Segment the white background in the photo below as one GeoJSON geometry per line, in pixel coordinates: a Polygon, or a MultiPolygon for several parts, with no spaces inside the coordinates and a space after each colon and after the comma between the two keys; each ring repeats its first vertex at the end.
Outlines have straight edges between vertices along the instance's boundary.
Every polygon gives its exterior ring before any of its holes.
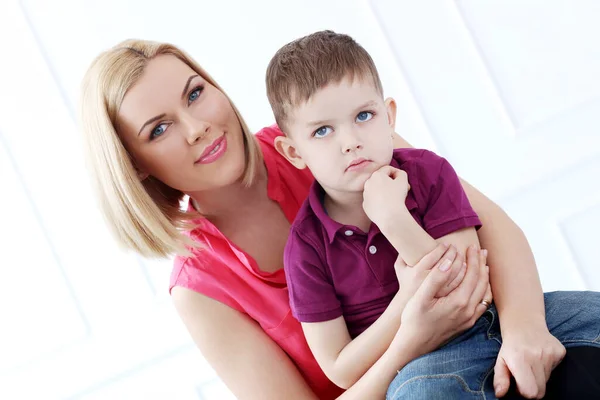
{"type": "Polygon", "coordinates": [[[273,122],[264,87],[264,73],[270,57],[282,44],[315,30],[330,29],[351,34],[372,54],[380,71],[386,95],[395,97],[399,105],[398,132],[416,146],[429,148],[448,158],[461,175],[506,209],[527,233],[536,257],[545,290],[570,289],[600,289],[600,271],[597,253],[600,219],[600,53],[600,2],[593,0],[372,0],[245,1],[159,0],[0,0],[0,399],[227,399],[229,395],[191,342],[174,312],[167,293],[170,262],[147,261],[119,250],[107,233],[91,194],[80,148],[80,135],[75,122],[79,82],[95,54],[129,37],[173,42],[192,54],[231,95],[254,131],[273,122]]]}

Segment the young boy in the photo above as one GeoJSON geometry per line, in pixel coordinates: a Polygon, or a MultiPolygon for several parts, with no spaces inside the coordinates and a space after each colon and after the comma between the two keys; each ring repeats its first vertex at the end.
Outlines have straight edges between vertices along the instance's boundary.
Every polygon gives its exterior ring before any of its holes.
{"type": "MultiPolygon", "coordinates": [[[[292,42],[280,49],[271,61],[267,73],[267,92],[278,125],[286,135],[276,141],[276,148],[297,168],[309,168],[316,180],[291,229],[284,256],[284,263],[293,315],[301,322],[308,342],[319,364],[333,382],[344,388],[351,386],[374,364],[387,347],[398,328],[402,309],[417,288],[408,287],[410,279],[403,280],[403,274],[415,273],[409,268],[398,268],[398,277],[393,263],[413,265],[437,246],[436,240],[452,244],[463,254],[469,245],[479,245],[475,229],[482,224],[470,205],[454,170],[446,160],[427,150],[393,148],[396,107],[393,99],[383,99],[383,91],[377,71],[368,53],[349,36],[326,31],[316,33],[292,42]]],[[[455,278],[442,297],[459,284],[465,271],[463,262],[453,273],[455,278]]],[[[489,292],[482,301],[488,306],[492,296],[489,292]]]]}

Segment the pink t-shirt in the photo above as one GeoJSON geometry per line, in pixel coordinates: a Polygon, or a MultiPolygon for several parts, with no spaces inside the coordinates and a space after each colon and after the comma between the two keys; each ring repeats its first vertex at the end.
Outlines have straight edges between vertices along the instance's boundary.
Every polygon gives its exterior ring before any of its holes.
{"type": "MultiPolygon", "coordinates": [[[[184,287],[217,300],[254,319],[262,328],[289,356],[315,393],[322,399],[333,399],[343,391],[328,380],[314,358],[304,337],[300,323],[292,316],[289,303],[288,289],[282,262],[282,268],[273,273],[263,272],[249,255],[227,239],[212,223],[205,219],[198,219],[198,227],[189,233],[193,239],[204,244],[204,249],[194,251],[194,257],[176,257],[171,277],[170,289],[175,286],[184,287]]],[[[291,224],[308,194],[313,178],[308,170],[297,170],[274,149],[274,137],[283,135],[276,125],[262,129],[256,135],[261,147],[268,175],[267,195],[279,204],[291,224]]]]}

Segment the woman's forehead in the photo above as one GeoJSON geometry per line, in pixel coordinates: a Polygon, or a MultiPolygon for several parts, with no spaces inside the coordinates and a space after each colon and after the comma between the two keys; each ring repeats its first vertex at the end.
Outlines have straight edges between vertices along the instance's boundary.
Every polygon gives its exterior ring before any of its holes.
{"type": "Polygon", "coordinates": [[[125,95],[118,114],[120,125],[135,127],[144,123],[147,119],[166,112],[178,104],[186,88],[194,81],[201,79],[195,71],[176,57],[169,55],[161,55],[149,61],[138,81],[129,89],[125,95]]]}

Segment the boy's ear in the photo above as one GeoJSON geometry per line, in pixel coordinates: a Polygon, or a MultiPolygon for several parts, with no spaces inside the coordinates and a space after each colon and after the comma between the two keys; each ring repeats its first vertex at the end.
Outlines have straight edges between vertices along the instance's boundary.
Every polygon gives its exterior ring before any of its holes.
{"type": "Polygon", "coordinates": [[[298,169],[303,169],[307,166],[298,152],[292,139],[286,136],[276,136],[274,143],[275,147],[280,154],[284,157],[293,165],[298,169]]]}
{"type": "Polygon", "coordinates": [[[387,112],[389,126],[395,131],[395,127],[396,117],[397,107],[396,103],[394,99],[390,97],[385,100],[385,104],[387,112]]]}

